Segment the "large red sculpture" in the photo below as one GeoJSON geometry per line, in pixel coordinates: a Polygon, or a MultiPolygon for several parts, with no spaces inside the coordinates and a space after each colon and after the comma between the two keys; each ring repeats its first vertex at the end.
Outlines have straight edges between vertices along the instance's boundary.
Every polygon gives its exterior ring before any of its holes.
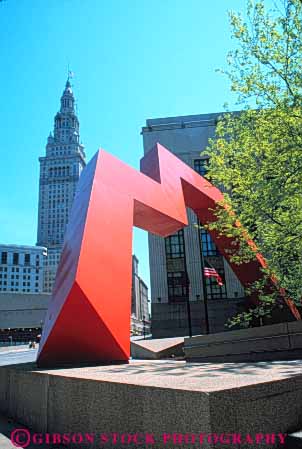
{"type": "MultiPolygon", "coordinates": [[[[158,143],[141,161],[141,173],[128,166],[103,150],[99,151],[89,163],[81,175],[68,226],[51,302],[46,317],[37,360],[39,366],[49,366],[63,363],[128,361],[130,353],[130,331],[132,228],[136,226],[163,237],[171,234],[187,225],[186,207],[192,208],[202,224],[214,221],[215,216],[212,210],[223,197],[220,191],[158,143]]],[[[262,275],[261,268],[265,265],[261,255],[255,253],[255,261],[232,267],[244,286],[250,284],[262,275]]],[[[214,233],[210,233],[222,254],[228,259],[226,249],[231,247],[232,240],[228,238],[218,238],[214,233]]]]}

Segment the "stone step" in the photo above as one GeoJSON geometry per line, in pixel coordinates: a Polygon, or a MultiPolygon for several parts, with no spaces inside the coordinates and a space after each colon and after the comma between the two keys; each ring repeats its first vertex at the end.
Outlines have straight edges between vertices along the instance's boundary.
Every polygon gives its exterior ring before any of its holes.
{"type": "Polygon", "coordinates": [[[183,357],[184,352],[183,354],[184,337],[177,337],[173,338],[168,338],[131,341],[131,355],[133,359],[157,359],[174,358],[183,357]]]}

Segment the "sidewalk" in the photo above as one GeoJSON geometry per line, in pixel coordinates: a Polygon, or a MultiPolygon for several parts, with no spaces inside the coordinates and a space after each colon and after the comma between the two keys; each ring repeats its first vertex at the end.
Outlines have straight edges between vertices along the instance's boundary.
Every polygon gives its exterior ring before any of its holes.
{"type": "MultiPolygon", "coordinates": [[[[0,353],[3,352],[13,351],[20,350],[28,349],[29,347],[28,343],[23,345],[15,345],[1,346],[0,349],[0,353]]],[[[37,345],[36,346],[37,348],[37,345]]]]}

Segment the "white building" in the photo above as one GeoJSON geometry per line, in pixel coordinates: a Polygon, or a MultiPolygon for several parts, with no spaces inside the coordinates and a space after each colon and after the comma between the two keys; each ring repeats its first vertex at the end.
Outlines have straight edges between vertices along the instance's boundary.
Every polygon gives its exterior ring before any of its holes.
{"type": "Polygon", "coordinates": [[[76,114],[74,97],[69,79],[68,78],[61,100],[61,107],[54,120],[54,132],[49,135],[46,147],[46,156],[39,158],[40,164],[39,202],[37,244],[48,248],[48,256],[45,262],[44,283],[44,292],[51,292],[55,278],[63,244],[64,235],[79,178],[82,171],[86,164],[84,148],[79,139],[79,122],[76,114]]]}
{"type": "Polygon", "coordinates": [[[47,256],[47,250],[45,247],[37,246],[11,245],[4,245],[0,245],[0,292],[42,293],[43,289],[43,273],[45,260],[47,256]]]}

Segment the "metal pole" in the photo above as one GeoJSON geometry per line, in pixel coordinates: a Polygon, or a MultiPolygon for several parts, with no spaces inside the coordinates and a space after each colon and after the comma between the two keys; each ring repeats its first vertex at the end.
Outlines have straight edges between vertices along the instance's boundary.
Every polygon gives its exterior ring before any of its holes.
{"type": "Polygon", "coordinates": [[[184,242],[184,264],[186,280],[186,284],[187,292],[188,294],[186,303],[187,307],[187,314],[188,322],[189,336],[192,337],[192,323],[191,319],[190,300],[190,282],[188,274],[186,259],[186,249],[185,240],[184,242]]]}
{"type": "Polygon", "coordinates": [[[143,315],[143,337],[145,341],[146,332],[145,331],[145,315],[143,315]]]}
{"type": "Polygon", "coordinates": [[[201,227],[199,219],[198,220],[198,240],[200,252],[201,264],[202,280],[202,284],[204,303],[205,324],[205,328],[206,334],[209,334],[210,332],[209,320],[208,313],[208,301],[206,284],[206,280],[204,274],[204,269],[205,265],[204,262],[204,258],[202,248],[200,235],[200,231],[201,227]]]}
{"type": "Polygon", "coordinates": [[[190,302],[189,295],[188,293],[188,298],[186,302],[187,306],[188,325],[189,329],[189,336],[192,337],[192,326],[191,317],[190,302]]]}

